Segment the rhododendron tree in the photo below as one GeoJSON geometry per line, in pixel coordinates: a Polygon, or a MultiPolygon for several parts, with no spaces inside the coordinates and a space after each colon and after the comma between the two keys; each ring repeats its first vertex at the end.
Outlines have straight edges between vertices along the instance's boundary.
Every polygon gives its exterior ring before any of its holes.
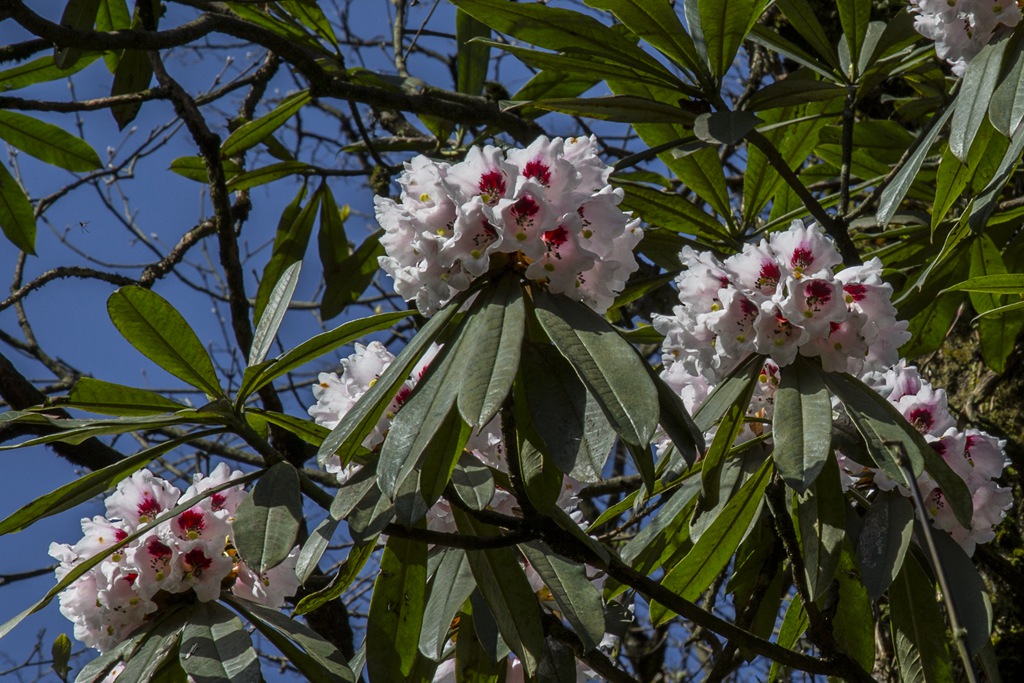
{"type": "Polygon", "coordinates": [[[995,680],[1018,672],[1024,630],[1020,458],[1023,448],[1020,154],[1024,153],[1024,24],[1018,3],[989,0],[712,0],[207,2],[200,0],[70,0],[53,4],[0,1],[0,135],[10,152],[0,164],[0,256],[14,277],[0,308],[0,449],[43,462],[55,452],[79,471],[33,472],[0,519],[5,552],[43,568],[1,574],[4,646],[40,617],[62,634],[6,673],[44,664],[61,681],[444,681],[995,680]],[[32,554],[16,544],[54,521],[72,525],[32,554]],[[58,315],[45,295],[84,281],[58,315]],[[48,580],[35,597],[10,585],[48,580]]]}

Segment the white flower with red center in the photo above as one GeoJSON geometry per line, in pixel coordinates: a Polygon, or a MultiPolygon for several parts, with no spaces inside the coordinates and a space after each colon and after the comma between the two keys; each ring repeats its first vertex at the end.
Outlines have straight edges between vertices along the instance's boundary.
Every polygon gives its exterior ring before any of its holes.
{"type": "Polygon", "coordinates": [[[421,156],[407,163],[399,180],[402,190],[400,201],[376,197],[376,218],[385,231],[381,241],[386,253],[378,262],[395,281],[395,291],[406,300],[414,300],[422,314],[429,315],[490,270],[495,254],[509,254],[508,266],[554,293],[570,296],[603,314],[638,267],[632,251],[642,235],[638,222],[618,208],[623,192],[608,185],[611,168],[599,158],[592,138],[552,139],[541,137],[527,148],[505,152],[495,147],[471,148],[464,161],[451,165],[433,162],[421,156]]]}
{"type": "Polygon", "coordinates": [[[180,581],[172,592],[184,592],[192,589],[200,601],[207,602],[219,598],[222,580],[232,571],[235,562],[225,553],[223,542],[219,547],[199,541],[181,544],[181,550],[175,558],[175,563],[180,574],[180,581]]]}
{"type": "Polygon", "coordinates": [[[300,584],[295,571],[299,550],[297,545],[280,564],[260,574],[256,572],[243,562],[238,563],[237,578],[232,587],[232,593],[238,596],[272,608],[282,608],[287,598],[295,594],[300,584]]]}
{"type": "Polygon", "coordinates": [[[164,542],[158,534],[148,534],[129,550],[128,559],[130,565],[136,569],[139,575],[139,593],[151,599],[158,591],[179,592],[175,589],[181,580],[180,565],[175,561],[178,550],[173,541],[169,544],[164,542]]]}
{"type": "Polygon", "coordinates": [[[729,280],[748,293],[751,298],[759,304],[774,297],[784,281],[783,272],[774,253],[770,250],[766,241],[762,239],[759,244],[745,244],[741,252],[726,259],[722,266],[728,273],[729,280]]]}
{"type": "Polygon", "coordinates": [[[787,282],[788,297],[781,302],[782,312],[795,324],[807,331],[811,338],[820,338],[828,336],[830,329],[830,323],[843,321],[849,314],[842,295],[842,291],[838,284],[823,278],[790,278],[787,282]]]}
{"type": "Polygon", "coordinates": [[[905,395],[895,402],[896,406],[911,425],[923,434],[940,437],[950,428],[955,427],[956,421],[949,412],[947,398],[944,389],[934,389],[926,382],[915,395],[905,395]]]}
{"type": "Polygon", "coordinates": [[[782,269],[798,279],[805,276],[815,276],[826,271],[831,277],[831,269],[843,261],[830,240],[815,223],[806,225],[795,219],[788,230],[772,233],[769,238],[769,245],[782,269]]]}
{"type": "Polygon", "coordinates": [[[767,355],[781,367],[791,364],[796,356],[800,346],[809,340],[810,336],[806,330],[788,319],[777,303],[767,302],[762,305],[761,311],[754,324],[756,333],[755,342],[755,347],[759,353],[767,355]]]}
{"type": "Polygon", "coordinates": [[[143,524],[151,523],[162,513],[175,506],[181,492],[169,482],[154,476],[147,468],[136,472],[119,483],[116,490],[105,502],[108,518],[122,520],[131,531],[143,524]]]}
{"type": "MultiPolygon", "coordinates": [[[[193,477],[193,483],[181,496],[181,500],[188,500],[211,489],[244,476],[241,470],[232,471],[226,463],[221,462],[206,477],[201,473],[196,473],[193,477]]],[[[231,521],[238,505],[244,497],[245,493],[244,486],[240,484],[213,493],[199,504],[225,521],[231,521]]]]}

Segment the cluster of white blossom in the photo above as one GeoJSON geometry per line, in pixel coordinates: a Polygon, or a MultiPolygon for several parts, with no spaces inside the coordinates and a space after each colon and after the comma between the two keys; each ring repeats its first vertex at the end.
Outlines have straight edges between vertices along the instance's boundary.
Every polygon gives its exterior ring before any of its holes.
{"type": "MultiPolygon", "coordinates": [[[[842,261],[830,240],[815,226],[796,221],[789,228],[720,262],[711,254],[685,249],[680,257],[687,268],[677,279],[680,303],[671,316],[655,316],[654,325],[665,337],[662,348],[663,380],[679,394],[688,410],[695,412],[717,384],[753,353],[766,357],[747,414],[750,420],[738,440],[744,441],[769,429],[779,377],[798,355],[819,358],[825,372],[845,372],[859,377],[894,404],[966,482],[975,502],[971,529],[960,527],[935,481],[926,473],[917,481],[935,526],[948,532],[971,554],[976,544],[994,538],[993,526],[1001,520],[1011,503],[1010,491],[995,484],[1008,462],[1003,449],[1006,443],[977,430],[958,431],[942,389],[934,389],[898,356],[898,347],[910,339],[906,322],[897,321],[891,286],[881,280],[881,264],[877,261],[832,272],[842,261]]],[[[883,474],[840,456],[848,486],[863,481],[888,491],[896,485],[883,474]]]]}
{"type": "Polygon", "coordinates": [[[990,41],[1000,27],[1015,27],[1023,16],[1015,0],[910,0],[911,9],[915,14],[915,29],[924,36],[934,41],[937,55],[948,62],[956,75],[963,76],[968,62],[990,41]]]}
{"type": "Polygon", "coordinates": [[[245,492],[242,485],[228,487],[213,494],[164,523],[154,526],[153,521],[182,502],[243,475],[221,462],[208,477],[196,473],[191,486],[184,493],[165,480],[144,469],[121,481],[105,502],[106,515],[82,519],[83,538],[74,545],[51,543],[49,554],[60,562],[55,573],[59,582],[80,562],[100,554],[142,528],[147,530],[141,536],[112,553],[69,586],[59,597],[61,613],[74,623],[74,636],[88,646],[104,652],[120,643],[174,595],[192,592],[199,601],[216,600],[229,581],[233,594],[273,607],[282,607],[285,598],[294,594],[299,584],[295,574],[296,548],[282,564],[259,575],[238,558],[232,547],[232,517],[245,492]]]}
{"type": "Polygon", "coordinates": [[[598,157],[595,138],[539,138],[525,149],[502,150],[492,146],[471,149],[463,162],[452,164],[434,161],[421,155],[408,162],[400,178],[401,202],[376,196],[376,218],[387,233],[380,239],[387,253],[378,262],[394,280],[396,292],[407,300],[415,300],[421,314],[430,315],[491,268],[491,255],[504,254],[530,280],[545,283],[550,292],[567,294],[603,314],[638,266],[632,252],[642,235],[638,220],[618,209],[623,193],[607,184],[611,168],[598,157]]]}

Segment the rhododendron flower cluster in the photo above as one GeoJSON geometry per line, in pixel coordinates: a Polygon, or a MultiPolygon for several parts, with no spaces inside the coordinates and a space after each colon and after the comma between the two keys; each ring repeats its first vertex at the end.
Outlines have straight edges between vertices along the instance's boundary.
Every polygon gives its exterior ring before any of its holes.
{"type": "Polygon", "coordinates": [[[623,193],[607,184],[611,168],[597,156],[596,138],[539,138],[525,149],[502,150],[496,147],[472,148],[461,163],[434,162],[421,154],[407,163],[399,181],[402,188],[400,202],[378,196],[375,200],[377,220],[387,233],[380,239],[387,253],[378,262],[394,280],[396,292],[407,300],[415,300],[420,313],[430,315],[491,268],[491,256],[507,254],[512,266],[521,269],[525,277],[581,301],[600,313],[606,311],[638,266],[632,252],[642,235],[638,220],[618,209],[623,193]]]}
{"type": "Polygon", "coordinates": [[[198,601],[216,600],[229,580],[234,594],[273,607],[282,607],[285,598],[294,594],[298,585],[295,572],[296,548],[282,564],[259,575],[235,555],[232,545],[232,517],[245,492],[242,485],[228,487],[213,494],[164,523],[153,524],[158,517],[182,502],[243,475],[221,462],[207,478],[198,473],[184,493],[165,480],[144,469],[121,481],[105,502],[106,515],[82,519],[83,538],[73,545],[51,543],[49,554],[60,562],[55,574],[59,582],[80,562],[100,554],[140,529],[146,532],[111,554],[82,576],[59,595],[61,613],[74,623],[74,636],[86,645],[106,652],[133,632],[173,594],[192,593],[198,601]]]}
{"type": "MultiPolygon", "coordinates": [[[[787,231],[778,232],[722,262],[710,254],[684,249],[681,258],[687,269],[677,279],[680,303],[670,316],[654,316],[654,327],[664,334],[662,379],[679,394],[688,410],[695,413],[714,387],[751,354],[765,356],[747,415],[750,420],[737,440],[745,441],[770,429],[775,394],[782,375],[798,355],[819,359],[824,371],[852,373],[887,398],[966,482],[975,502],[971,529],[960,527],[936,482],[925,472],[917,482],[934,525],[950,533],[969,554],[977,544],[994,538],[993,526],[1001,520],[1011,503],[1010,491],[995,482],[1008,462],[1002,441],[977,430],[960,431],[949,411],[944,390],[934,388],[898,356],[898,347],[910,338],[905,321],[897,321],[891,286],[881,280],[881,264],[877,260],[833,272],[842,260],[829,239],[816,227],[795,220],[787,231]]],[[[864,467],[839,453],[847,485],[869,484],[886,491],[897,485],[880,471],[864,467]]]]}
{"type": "Polygon", "coordinates": [[[915,29],[924,36],[935,41],[936,54],[951,64],[954,73],[963,77],[968,62],[989,42],[1001,27],[1015,27],[1023,16],[1015,0],[911,0],[910,6],[915,15],[915,29]]]}

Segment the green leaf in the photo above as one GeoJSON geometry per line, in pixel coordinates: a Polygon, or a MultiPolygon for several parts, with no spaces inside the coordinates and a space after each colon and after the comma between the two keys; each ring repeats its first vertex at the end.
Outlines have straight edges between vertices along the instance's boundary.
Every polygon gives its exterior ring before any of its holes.
{"type": "Polygon", "coordinates": [[[977,138],[966,163],[960,162],[947,146],[942,155],[936,176],[935,198],[932,210],[931,226],[933,234],[952,206],[961,195],[971,180],[982,161],[990,149],[990,142],[994,142],[994,128],[985,123],[979,130],[977,138]]]}
{"type": "Polygon", "coordinates": [[[475,304],[471,321],[465,333],[466,339],[459,348],[463,361],[456,370],[461,379],[458,396],[459,413],[475,431],[485,427],[496,414],[510,389],[519,367],[525,324],[525,307],[522,290],[517,278],[504,277],[475,304]]]}
{"type": "Polygon", "coordinates": [[[549,590],[560,612],[571,625],[582,643],[584,651],[588,652],[598,647],[606,631],[606,626],[601,593],[588,577],[585,565],[561,557],[541,540],[518,545],[520,549],[549,590]]]}
{"type": "Polygon", "coordinates": [[[835,577],[837,586],[838,602],[832,622],[833,633],[839,646],[847,653],[866,671],[872,670],[875,659],[875,614],[860,576],[848,542],[844,542],[835,577]]]}
{"type": "Polygon", "coordinates": [[[300,584],[304,584],[317,568],[319,562],[327,548],[341,520],[332,516],[328,516],[319,523],[301,547],[296,564],[295,572],[300,584]]]}
{"type": "Polygon", "coordinates": [[[842,541],[845,536],[845,513],[847,505],[840,482],[840,476],[837,460],[831,456],[826,461],[820,476],[811,484],[807,491],[797,497],[796,506],[797,526],[803,558],[805,579],[812,600],[816,600],[824,594],[831,584],[838,563],[842,541]]]}
{"type": "Polygon", "coordinates": [[[558,350],[572,365],[592,396],[596,399],[609,421],[623,440],[640,448],[646,448],[657,425],[659,410],[657,390],[644,368],[644,362],[630,344],[623,339],[604,319],[582,304],[565,297],[538,292],[535,301],[534,314],[558,350]]]}
{"type": "Polygon", "coordinates": [[[942,293],[954,291],[964,291],[997,294],[1024,294],[1024,274],[1016,273],[999,273],[1001,274],[986,275],[971,277],[967,280],[945,288],[942,293]]]}
{"type": "Polygon", "coordinates": [[[870,599],[876,599],[885,593],[903,565],[906,552],[909,546],[913,530],[914,510],[908,499],[895,491],[880,491],[865,516],[857,545],[857,556],[864,586],[870,599]]]}
{"type": "Polygon", "coordinates": [[[487,26],[462,10],[456,10],[456,34],[457,56],[456,60],[457,76],[457,92],[473,95],[478,95],[482,93],[489,65],[490,53],[489,47],[476,42],[470,42],[475,38],[490,38],[491,32],[487,26]]]}
{"type": "Polygon", "coordinates": [[[304,106],[311,101],[311,95],[308,89],[293,93],[285,98],[270,112],[252,121],[245,123],[228,136],[221,146],[221,157],[230,157],[241,153],[253,147],[262,142],[271,135],[304,106]]]}
{"type": "Polygon", "coordinates": [[[973,231],[980,232],[985,228],[992,213],[996,209],[997,203],[1019,162],[1024,145],[1024,127],[1019,127],[1014,133],[1003,157],[989,182],[975,199],[971,207],[968,222],[973,231]]]}
{"type": "Polygon", "coordinates": [[[780,475],[788,486],[799,493],[805,493],[831,458],[832,407],[829,394],[820,375],[812,365],[802,357],[798,357],[794,363],[781,373],[781,382],[775,396],[775,410],[772,422],[772,432],[775,445],[773,457],[780,475]]]}
{"type": "Polygon", "coordinates": [[[742,402],[744,396],[749,396],[750,388],[759,376],[764,366],[764,357],[753,355],[741,363],[721,381],[703,403],[694,416],[694,422],[701,433],[705,433],[718,423],[732,405],[742,402]]]}
{"type": "Polygon", "coordinates": [[[578,98],[556,98],[517,103],[515,105],[529,105],[538,109],[603,120],[631,123],[660,123],[691,124],[695,118],[695,112],[655,100],[629,95],[613,95],[604,97],[578,98]]]}
{"type": "MultiPolygon", "coordinates": [[[[110,95],[115,96],[132,94],[146,90],[149,86],[152,79],[153,72],[147,51],[128,49],[123,52],[115,72],[110,95]]],[[[123,130],[134,120],[142,106],[142,101],[119,104],[112,106],[110,110],[119,130],[123,130]]]]}
{"type": "Polygon", "coordinates": [[[286,352],[277,358],[246,369],[238,396],[239,401],[276,379],[337,348],[373,332],[391,327],[397,321],[412,314],[412,311],[395,311],[349,321],[327,332],[322,333],[311,338],[286,352]]]}
{"type": "Polygon", "coordinates": [[[444,330],[457,312],[463,299],[459,297],[433,316],[363,396],[355,404],[326,438],[317,454],[318,462],[322,463],[334,453],[340,457],[342,466],[348,464],[361,447],[363,441],[377,423],[401,385],[405,382],[414,366],[426,350],[444,330]]]}
{"type": "Polygon", "coordinates": [[[330,42],[337,49],[338,41],[327,17],[318,5],[310,0],[285,0],[281,4],[287,11],[322,38],[330,42]]]}
{"type": "MultiPolygon", "coordinates": [[[[444,421],[425,449],[422,461],[419,465],[419,492],[428,508],[435,503],[449,482],[456,463],[463,452],[472,430],[462,419],[453,405],[444,421]]],[[[399,520],[405,523],[413,523],[418,520],[403,518],[403,506],[399,506],[399,520]]]]}
{"type": "Polygon", "coordinates": [[[430,590],[422,616],[423,626],[419,635],[418,649],[423,655],[436,660],[440,659],[448,639],[451,625],[462,606],[468,599],[476,586],[465,550],[454,548],[447,548],[444,553],[431,581],[430,590]]]}
{"type": "Polygon", "coordinates": [[[72,647],[71,641],[66,634],[60,633],[55,639],[51,647],[51,654],[52,662],[51,667],[60,679],[66,683],[68,675],[71,670],[69,663],[72,647]]]}
{"type": "MultiPolygon", "coordinates": [[[[514,93],[512,97],[513,101],[531,101],[552,98],[569,98],[579,96],[592,87],[600,80],[592,77],[581,76],[575,73],[566,74],[555,71],[541,71],[532,77],[524,86],[514,93]]],[[[518,110],[522,117],[533,120],[547,112],[526,105],[518,110]]]]}
{"type": "MultiPolygon", "coordinates": [[[[96,15],[95,26],[96,31],[106,32],[131,28],[131,16],[128,9],[126,0],[100,0],[98,11],[96,15]]],[[[120,53],[108,51],[103,55],[108,69],[111,74],[115,73],[120,60],[120,53]]]]}
{"type": "MultiPolygon", "coordinates": [[[[230,165],[237,169],[234,173],[230,174],[230,179],[227,183],[227,190],[232,191],[241,191],[269,183],[279,179],[296,175],[302,175],[306,172],[312,171],[313,167],[303,162],[291,160],[282,161],[243,173],[237,163],[225,158],[222,162],[226,166],[230,165]]],[[[181,172],[172,164],[172,171],[181,172]]],[[[202,181],[206,181],[204,169],[202,181]]]]}
{"type": "Polygon", "coordinates": [[[629,38],[601,23],[592,17],[578,12],[536,4],[510,3],[500,0],[452,0],[456,6],[497,31],[511,35],[523,41],[552,51],[565,52],[574,49],[590,51],[599,46],[609,61],[622,63],[638,70],[676,80],[668,70],[652,56],[634,44],[629,38]]]}
{"type": "Polygon", "coordinates": [[[681,454],[688,467],[696,462],[698,453],[704,454],[706,445],[703,434],[690,416],[680,396],[670,387],[648,365],[648,371],[658,391],[660,409],[659,423],[670,439],[676,450],[681,454]]]}
{"type": "Polygon", "coordinates": [[[262,315],[259,320],[249,352],[248,365],[252,366],[262,362],[266,357],[275,338],[286,313],[297,285],[302,263],[301,261],[296,261],[285,268],[269,295],[262,315]]]}
{"type": "Polygon", "coordinates": [[[249,633],[238,618],[226,608],[216,602],[198,602],[192,605],[182,636],[180,662],[183,669],[195,683],[218,683],[227,681],[233,683],[256,683],[261,680],[260,664],[249,633]]]}
{"type": "MultiPolygon", "coordinates": [[[[800,595],[793,595],[786,611],[779,629],[777,644],[785,649],[792,650],[800,637],[806,630],[809,624],[809,619],[806,614],[800,595]]],[[[781,666],[778,661],[773,661],[767,680],[776,681],[781,671],[781,666]]]]}
{"type": "Polygon", "coordinates": [[[722,111],[702,114],[697,117],[694,123],[694,133],[701,140],[714,144],[732,145],[739,142],[762,121],[757,115],[747,111],[732,111],[724,110],[722,111]]]}
{"type": "Polygon", "coordinates": [[[625,189],[625,196],[620,206],[625,210],[630,210],[643,219],[646,223],[677,232],[686,233],[724,241],[728,241],[729,237],[724,226],[715,218],[701,209],[689,199],[679,194],[666,192],[638,184],[620,182],[618,184],[625,189]]]}
{"type": "MultiPolygon", "coordinates": [[[[728,503],[708,529],[703,533],[690,550],[665,576],[661,582],[662,586],[691,602],[704,592],[718,574],[725,568],[763,503],[764,493],[771,474],[770,461],[766,460],[756,473],[728,503]]],[[[672,617],[672,613],[660,603],[652,603],[650,612],[652,621],[656,625],[664,623],[672,617]]]]}
{"type": "Polygon", "coordinates": [[[101,168],[102,164],[97,154],[88,143],[59,127],[22,114],[6,111],[0,111],[0,137],[12,145],[45,162],[72,171],[88,171],[101,168]]]}
{"type": "Polygon", "coordinates": [[[90,472],[54,490],[35,499],[7,517],[0,522],[0,535],[12,533],[23,530],[41,519],[72,508],[95,497],[158,457],[190,441],[220,433],[222,429],[199,431],[143,450],[118,462],[98,470],[90,472]]]}
{"type": "Polygon", "coordinates": [[[700,19],[699,23],[712,72],[720,80],[732,66],[735,55],[740,45],[759,15],[764,3],[757,0],[697,0],[697,7],[700,19]]]}
{"type": "Polygon", "coordinates": [[[27,195],[14,177],[9,172],[4,164],[0,163],[0,228],[9,241],[19,249],[31,255],[35,255],[36,221],[33,207],[27,195]]]}
{"type": "MultiPolygon", "coordinates": [[[[878,208],[876,212],[876,219],[880,227],[885,227],[895,213],[921,168],[929,152],[932,145],[954,111],[954,106],[949,106],[941,114],[934,116],[926,133],[918,136],[914,144],[909,158],[880,196],[878,208]]],[[[957,99],[963,96],[962,90],[957,99]]]]}
{"type": "MultiPolygon", "coordinates": [[[[978,324],[982,355],[985,364],[999,374],[1005,373],[1007,361],[1015,346],[1016,340],[1024,326],[1024,318],[1020,313],[1012,313],[995,316],[987,316],[980,319],[978,324]]],[[[1007,270],[999,249],[988,235],[981,235],[972,242],[970,260],[970,278],[975,278],[1006,274],[1007,270]]],[[[980,315],[998,308],[1006,303],[1002,297],[986,293],[971,292],[970,297],[973,307],[980,315]]]]}
{"type": "Polygon", "coordinates": [[[795,44],[781,36],[775,31],[765,26],[755,23],[751,28],[747,38],[753,42],[761,45],[819,74],[827,80],[841,84],[842,80],[834,73],[838,70],[838,61],[835,59],[835,66],[822,61],[795,44]]]}
{"type": "MultiPolygon", "coordinates": [[[[54,418],[38,413],[12,411],[0,414],[0,421],[39,424],[45,424],[52,428],[54,432],[16,444],[0,446],[1,451],[54,442],[78,444],[92,437],[188,424],[222,424],[226,422],[225,416],[214,409],[202,409],[198,410],[186,409],[175,413],[152,416],[127,416],[114,418],[78,419],[54,418]]],[[[214,403],[213,408],[222,407],[214,403]]]]}
{"type": "MultiPolygon", "coordinates": [[[[545,649],[544,635],[539,604],[513,549],[508,547],[466,551],[476,583],[494,617],[502,638],[521,660],[528,676],[536,676],[537,667],[545,649]]],[[[458,529],[461,533],[483,538],[495,535],[496,529],[478,521],[454,507],[453,512],[458,529]]]]}
{"type": "Polygon", "coordinates": [[[393,681],[407,680],[415,663],[426,596],[426,571],[427,549],[424,542],[391,536],[388,540],[381,557],[380,569],[373,586],[366,628],[366,668],[370,680],[393,681]]]}
{"type": "Polygon", "coordinates": [[[701,478],[702,486],[696,514],[700,514],[705,510],[715,508],[719,503],[719,484],[722,467],[737,438],[745,425],[745,418],[757,381],[751,377],[739,398],[729,406],[718,424],[718,428],[705,456],[701,463],[701,478]]]}
{"type": "MultiPolygon", "coordinates": [[[[971,654],[977,654],[990,644],[993,622],[992,604],[988,589],[977,567],[961,546],[948,534],[934,531],[932,535],[935,543],[939,561],[946,574],[951,598],[961,626],[966,632],[966,641],[971,654]]],[[[932,568],[933,575],[937,570],[931,553],[922,553],[932,568]]],[[[917,538],[923,538],[919,522],[917,522],[916,533],[917,538]]]]}
{"type": "Polygon", "coordinates": [[[151,631],[147,633],[137,648],[124,657],[125,667],[117,676],[124,675],[128,681],[149,681],[157,679],[158,673],[167,666],[173,666],[177,664],[180,642],[185,621],[190,611],[186,608],[172,611],[162,618],[158,617],[159,621],[151,631]]]}
{"type": "Polygon", "coordinates": [[[66,69],[62,69],[55,65],[53,55],[41,57],[0,72],[0,93],[20,89],[25,87],[68,77],[80,71],[98,59],[99,53],[84,54],[73,66],[66,69]]]}
{"type": "MultiPolygon", "coordinates": [[[[455,675],[457,683],[499,683],[507,670],[507,663],[504,656],[498,658],[490,655],[477,634],[476,621],[468,601],[459,616],[459,626],[455,649],[456,667],[455,675]]],[[[493,622],[493,617],[487,615],[493,622]]]]}
{"type": "Polygon", "coordinates": [[[776,4],[796,31],[819,56],[824,59],[827,64],[838,72],[839,71],[838,56],[835,47],[829,39],[814,10],[806,0],[776,0],[776,4]]]}
{"type": "Polygon", "coordinates": [[[707,71],[693,41],[671,6],[656,0],[587,0],[586,4],[591,7],[612,12],[620,22],[643,40],[684,68],[703,76],[707,71]]]}
{"type": "Polygon", "coordinates": [[[82,409],[95,413],[124,416],[156,415],[186,409],[185,405],[148,390],[126,386],[86,377],[80,377],[71,388],[66,401],[60,401],[60,405],[82,409]]]}
{"type": "Polygon", "coordinates": [[[747,102],[747,111],[760,111],[821,101],[829,101],[845,94],[846,88],[827,81],[815,80],[811,77],[809,71],[799,70],[790,74],[783,80],[772,83],[758,90],[747,102]]]}
{"type": "Polygon", "coordinates": [[[312,683],[354,683],[355,679],[344,658],[335,646],[298,621],[288,617],[278,611],[237,597],[225,591],[221,598],[244,617],[279,650],[286,656],[290,663],[296,667],[302,676],[312,683]]]}
{"type": "Polygon", "coordinates": [[[1001,40],[985,46],[970,62],[964,75],[960,92],[956,100],[952,121],[949,140],[949,148],[959,160],[966,162],[972,145],[979,129],[988,118],[989,105],[999,78],[1003,55],[1009,42],[1001,40]]]}
{"type": "MultiPolygon", "coordinates": [[[[100,0],[69,0],[65,6],[60,21],[61,26],[81,31],[91,31],[96,20],[100,0]]],[[[84,52],[81,48],[55,46],[54,51],[54,64],[60,69],[71,68],[84,52]]]]}
{"type": "Polygon", "coordinates": [[[384,246],[379,242],[382,230],[367,237],[355,251],[342,260],[324,265],[325,281],[325,293],[320,305],[320,312],[323,319],[330,319],[341,313],[347,305],[356,302],[379,271],[378,259],[385,254],[384,246]]]}
{"type": "Polygon", "coordinates": [[[317,215],[325,185],[323,184],[312,196],[306,205],[296,212],[304,192],[304,187],[281,215],[274,241],[272,256],[263,270],[256,296],[253,315],[255,324],[260,323],[274,287],[281,279],[288,268],[295,263],[303,260],[317,215]]]}
{"type": "Polygon", "coordinates": [[[462,452],[451,474],[451,482],[458,496],[471,510],[484,510],[493,498],[496,489],[494,479],[489,468],[479,460],[467,452],[462,452]]]}
{"type": "Polygon", "coordinates": [[[889,598],[892,635],[902,680],[925,683],[950,683],[954,680],[951,671],[945,621],[936,603],[934,584],[912,555],[907,560],[893,584],[889,598]]]}
{"type": "Polygon", "coordinates": [[[366,563],[376,550],[376,539],[364,544],[352,546],[346,559],[341,565],[338,571],[327,586],[319,591],[304,596],[295,607],[294,614],[298,616],[312,611],[331,601],[339,598],[361,572],[366,563]]]}
{"type": "Polygon", "coordinates": [[[989,120],[995,128],[1006,137],[1010,138],[1024,119],[1024,41],[1019,34],[1015,34],[1008,41],[1003,62],[1003,69],[1005,73],[992,94],[988,109],[989,120]]]}
{"type": "MultiPolygon", "coordinates": [[[[196,156],[183,156],[173,160],[167,169],[181,176],[205,184],[209,182],[209,178],[206,163],[202,157],[196,156]]],[[[222,160],[222,164],[226,177],[232,178],[240,173],[242,169],[236,162],[229,160],[222,160]]],[[[233,188],[229,180],[229,189],[233,188]]]]}
{"type": "MultiPolygon", "coordinates": [[[[841,24],[845,35],[845,38],[849,51],[851,65],[858,65],[861,60],[861,54],[864,44],[871,13],[871,0],[854,0],[850,2],[838,2],[837,6],[841,24]]],[[[852,78],[858,76],[857,72],[848,75],[852,78]]]]}
{"type": "Polygon", "coordinates": [[[210,397],[219,397],[222,393],[212,361],[196,334],[177,310],[163,298],[150,290],[135,286],[127,286],[117,290],[108,298],[107,308],[111,321],[125,339],[141,353],[169,373],[191,385],[202,390],[210,397]]]}
{"type": "Polygon", "coordinates": [[[302,501],[298,473],[290,463],[280,462],[268,469],[238,507],[233,525],[234,543],[240,557],[259,574],[276,566],[286,558],[296,544],[299,528],[303,522],[302,501]]]}

